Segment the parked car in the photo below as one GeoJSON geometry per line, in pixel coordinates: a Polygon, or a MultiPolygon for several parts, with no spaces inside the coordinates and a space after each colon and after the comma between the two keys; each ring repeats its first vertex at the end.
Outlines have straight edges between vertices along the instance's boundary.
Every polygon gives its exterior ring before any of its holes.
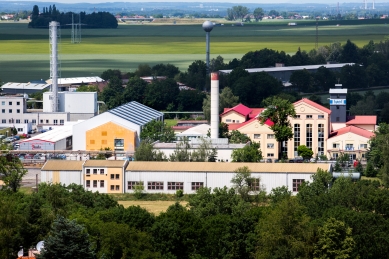
{"type": "Polygon", "coordinates": [[[43,129],[39,132],[43,133],[49,131],[47,129],[43,129]]]}
{"type": "Polygon", "coordinates": [[[15,139],[13,140],[20,140],[20,136],[16,135],[12,137],[15,139]]]}
{"type": "Polygon", "coordinates": [[[11,136],[12,137],[8,137],[3,140],[4,143],[9,143],[15,141],[15,138],[11,136]]]}
{"type": "Polygon", "coordinates": [[[304,159],[303,158],[298,156],[299,157],[295,157],[294,159],[289,160],[289,163],[303,163],[304,161],[304,159]]]}

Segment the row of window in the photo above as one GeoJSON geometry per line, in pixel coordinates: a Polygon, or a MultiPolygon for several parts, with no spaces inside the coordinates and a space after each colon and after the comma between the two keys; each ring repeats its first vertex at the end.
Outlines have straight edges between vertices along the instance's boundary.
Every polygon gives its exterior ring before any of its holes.
{"type": "MultiPolygon", "coordinates": [[[[13,105],[13,103],[14,102],[10,101],[9,100],[8,105],[13,105]]],[[[6,101],[2,101],[1,103],[2,105],[6,105],[6,101]]],[[[20,105],[20,102],[18,101],[17,100],[16,105],[20,105]]]]}
{"type": "MultiPolygon", "coordinates": [[[[150,190],[164,190],[164,182],[158,181],[154,181],[152,182],[147,182],[147,189],[150,190]]],[[[167,189],[170,190],[183,190],[184,188],[184,182],[167,182],[167,189]]],[[[127,184],[127,189],[130,190],[135,190],[137,186],[144,186],[144,183],[139,181],[128,181],[127,184]]],[[[204,182],[191,182],[191,190],[196,190],[204,186],[204,182]]]]}
{"type": "MultiPolygon", "coordinates": [[[[105,186],[105,181],[103,180],[93,180],[92,183],[93,185],[92,186],[93,188],[97,188],[99,186],[100,188],[104,188],[105,186]],[[99,181],[99,185],[98,183],[99,181]]],[[[120,189],[120,185],[110,185],[110,190],[114,190],[119,191],[120,189]]],[[[91,188],[91,180],[86,180],[86,186],[87,188],[91,188]]]]}
{"type": "MultiPolygon", "coordinates": [[[[346,150],[354,150],[354,144],[346,144],[345,149],[346,150]]],[[[369,144],[360,144],[359,147],[361,149],[367,149],[368,145],[369,144]]],[[[340,148],[340,143],[333,143],[333,148],[338,149],[340,148]]]]}
{"type": "MultiPolygon", "coordinates": [[[[313,115],[306,115],[306,119],[312,119],[313,117],[313,115]]],[[[324,119],[324,115],[318,115],[318,119],[324,119]]],[[[301,116],[300,115],[296,115],[296,118],[301,118],[301,116]]]]}
{"type": "MultiPolygon", "coordinates": [[[[105,171],[105,169],[92,169],[93,174],[100,174],[104,175],[105,171]]],[[[87,168],[89,169],[86,169],[86,174],[88,177],[91,173],[91,169],[87,168]]]]}
{"type": "MultiPolygon", "coordinates": [[[[13,123],[20,124],[21,122],[21,120],[19,119],[9,119],[9,123],[13,123]]],[[[31,121],[32,125],[36,125],[36,119],[32,119],[31,121]]],[[[58,121],[59,120],[54,119],[56,120],[53,120],[53,124],[56,125],[58,125],[58,121]]],[[[65,125],[64,124],[64,120],[60,120],[60,124],[59,125],[65,125]]],[[[7,124],[6,119],[2,119],[2,123],[5,124],[6,122],[7,124]]],[[[24,121],[25,124],[29,123],[29,121],[30,120],[26,119],[24,121]]],[[[40,120],[40,123],[43,124],[44,122],[44,120],[40,120]]],[[[49,125],[49,120],[45,120],[47,125],[48,123],[49,125]]]]}

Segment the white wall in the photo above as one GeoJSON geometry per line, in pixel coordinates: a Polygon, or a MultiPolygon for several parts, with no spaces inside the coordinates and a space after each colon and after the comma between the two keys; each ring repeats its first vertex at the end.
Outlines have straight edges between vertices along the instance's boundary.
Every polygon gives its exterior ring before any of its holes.
{"type": "MultiPolygon", "coordinates": [[[[97,114],[97,92],[58,92],[58,112],[79,113],[88,113],[97,114]]],[[[45,92],[43,95],[43,112],[52,112],[52,106],[50,98],[51,92],[45,92]]]]}
{"type": "MultiPolygon", "coordinates": [[[[134,191],[128,189],[127,181],[136,181],[134,182],[143,181],[144,183],[144,191],[148,193],[167,193],[174,194],[176,190],[168,190],[168,182],[184,182],[184,193],[189,194],[195,193],[195,191],[191,190],[191,182],[203,182],[205,187],[212,188],[222,188],[226,185],[230,189],[232,186],[231,181],[235,174],[236,173],[210,172],[135,172],[125,171],[125,192],[130,193],[134,191]],[[147,190],[147,182],[164,182],[164,190],[147,190]]],[[[289,191],[293,192],[293,179],[302,179],[305,181],[311,181],[310,177],[314,174],[304,173],[251,173],[252,177],[259,177],[261,180],[261,185],[268,194],[270,193],[273,188],[287,186],[289,191]]],[[[296,195],[296,192],[292,193],[296,195]]]]}
{"type": "MultiPolygon", "coordinates": [[[[69,185],[73,183],[80,185],[84,185],[82,181],[82,172],[80,171],[60,171],[59,178],[61,184],[69,185]]],[[[41,171],[41,182],[52,183],[53,181],[53,171],[41,171]]]]}

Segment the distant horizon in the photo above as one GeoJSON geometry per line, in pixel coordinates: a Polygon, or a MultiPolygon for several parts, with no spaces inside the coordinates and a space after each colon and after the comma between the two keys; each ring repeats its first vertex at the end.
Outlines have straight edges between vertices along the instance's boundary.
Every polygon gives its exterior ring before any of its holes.
{"type": "MultiPolygon", "coordinates": [[[[246,0],[242,1],[236,0],[205,0],[201,1],[193,0],[167,0],[169,1],[163,0],[116,0],[112,1],[102,0],[89,0],[85,1],[71,0],[37,0],[33,1],[17,0],[5,0],[5,2],[47,2],[67,4],[79,4],[88,3],[86,4],[115,3],[124,2],[131,3],[148,3],[159,2],[172,3],[176,2],[178,3],[182,2],[195,3],[233,3],[241,5],[248,4],[286,4],[284,3],[291,4],[335,4],[340,1],[332,0],[328,1],[322,0],[317,1],[311,0],[302,0],[298,1],[294,0],[246,0]]],[[[341,2],[340,4],[350,3],[363,4],[363,1],[350,1],[346,2],[341,2]]],[[[375,3],[384,3],[389,2],[384,0],[376,0],[375,3]]],[[[373,3],[373,0],[368,0],[367,3],[368,5],[373,3]]]]}

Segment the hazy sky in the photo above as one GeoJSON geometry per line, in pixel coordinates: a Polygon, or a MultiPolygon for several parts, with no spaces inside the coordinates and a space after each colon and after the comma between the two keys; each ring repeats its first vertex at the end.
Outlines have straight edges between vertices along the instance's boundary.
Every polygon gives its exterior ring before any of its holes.
{"type": "MultiPolygon", "coordinates": [[[[347,2],[359,3],[363,3],[363,0],[351,0],[347,1],[327,0],[205,0],[201,1],[197,0],[117,0],[113,1],[101,0],[34,0],[40,2],[47,2],[70,3],[96,3],[119,2],[198,2],[202,3],[219,2],[224,2],[241,4],[246,3],[256,3],[260,4],[269,3],[294,3],[298,4],[307,3],[314,3],[333,4],[338,2],[342,3],[347,2]]],[[[383,2],[387,2],[387,0],[377,0],[374,2],[378,3],[383,2]]],[[[374,0],[368,0],[367,3],[372,3],[374,0]]],[[[14,2],[18,2],[18,0],[11,0],[14,2]]],[[[25,1],[27,0],[22,0],[25,1]]]]}

